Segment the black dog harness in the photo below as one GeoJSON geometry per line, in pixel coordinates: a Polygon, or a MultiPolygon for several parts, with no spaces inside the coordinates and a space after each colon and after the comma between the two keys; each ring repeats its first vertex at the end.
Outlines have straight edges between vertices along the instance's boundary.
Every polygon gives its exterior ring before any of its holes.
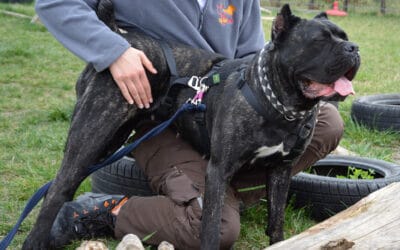
{"type": "MultiPolygon", "coordinates": [[[[194,76],[190,77],[180,77],[177,71],[175,59],[173,55],[171,47],[163,40],[159,40],[165,56],[170,72],[170,78],[167,93],[163,98],[157,112],[157,114],[163,117],[169,117],[172,112],[172,107],[176,100],[178,91],[173,87],[178,86],[183,86],[190,87],[195,90],[197,94],[193,99],[188,99],[194,104],[200,104],[202,100],[202,95],[206,92],[208,88],[216,85],[221,82],[221,78],[227,78],[221,76],[220,71],[226,60],[218,61],[207,74],[203,77],[194,76]]],[[[265,75],[260,80],[267,81],[267,89],[264,93],[273,108],[277,111],[278,115],[282,117],[289,122],[297,122],[299,125],[284,138],[285,144],[291,151],[292,155],[300,155],[304,150],[304,145],[309,137],[311,136],[316,123],[316,115],[318,107],[316,107],[311,110],[298,112],[288,109],[283,105],[279,101],[274,94],[265,75]]],[[[264,106],[259,98],[248,85],[245,73],[248,65],[242,64],[239,68],[239,76],[236,83],[237,88],[240,89],[242,94],[250,105],[258,114],[266,119],[270,119],[271,113],[264,106]]],[[[196,112],[194,118],[199,126],[201,135],[203,148],[203,152],[208,152],[209,144],[209,134],[205,125],[205,112],[196,112]]],[[[259,54],[259,73],[260,75],[264,69],[261,68],[265,51],[268,50],[268,43],[259,54]]]]}
{"type": "MultiPolygon", "coordinates": [[[[168,43],[162,40],[159,40],[160,44],[165,56],[170,73],[170,77],[167,89],[167,93],[161,100],[160,105],[155,112],[158,117],[165,119],[171,116],[174,112],[173,106],[176,102],[179,91],[179,87],[189,87],[195,90],[196,92],[195,96],[186,101],[196,105],[200,105],[205,94],[209,88],[220,83],[221,81],[219,70],[224,63],[223,59],[217,62],[206,75],[202,77],[198,76],[184,77],[178,75],[175,59],[173,55],[172,50],[168,43]]],[[[194,119],[198,126],[201,140],[201,151],[208,154],[210,146],[209,139],[209,134],[206,127],[205,118],[205,112],[194,112],[194,119]]]]}
{"type": "Polygon", "coordinates": [[[196,96],[188,101],[192,102],[192,103],[197,105],[201,103],[203,96],[208,89],[208,88],[220,83],[220,79],[218,71],[222,66],[223,62],[223,59],[215,64],[214,64],[212,68],[205,76],[201,77],[197,76],[185,77],[180,77],[177,71],[175,59],[173,55],[172,50],[168,43],[162,40],[159,40],[160,44],[165,56],[170,73],[170,77],[167,90],[167,94],[163,97],[161,101],[160,106],[157,110],[157,115],[165,118],[170,116],[173,112],[173,105],[175,102],[178,92],[175,87],[180,86],[190,87],[196,91],[196,96]]]}

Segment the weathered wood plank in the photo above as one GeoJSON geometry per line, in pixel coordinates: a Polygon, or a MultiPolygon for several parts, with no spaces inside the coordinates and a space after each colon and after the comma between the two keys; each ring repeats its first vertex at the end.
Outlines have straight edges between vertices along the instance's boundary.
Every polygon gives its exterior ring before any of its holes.
{"type": "Polygon", "coordinates": [[[308,249],[323,249],[330,250],[335,249],[339,250],[350,249],[360,250],[375,249],[400,249],[400,183],[394,183],[371,194],[349,208],[301,233],[291,238],[273,245],[267,248],[268,250],[281,249],[308,249]]]}

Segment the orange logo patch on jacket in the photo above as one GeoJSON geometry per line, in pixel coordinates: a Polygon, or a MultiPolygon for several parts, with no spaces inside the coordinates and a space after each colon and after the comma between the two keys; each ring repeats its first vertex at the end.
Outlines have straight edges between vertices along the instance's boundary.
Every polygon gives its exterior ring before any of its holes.
{"type": "Polygon", "coordinates": [[[230,24],[231,24],[234,22],[233,15],[236,9],[236,7],[232,5],[228,5],[226,8],[222,5],[224,4],[217,4],[217,9],[219,17],[219,23],[223,25],[230,24]]]}

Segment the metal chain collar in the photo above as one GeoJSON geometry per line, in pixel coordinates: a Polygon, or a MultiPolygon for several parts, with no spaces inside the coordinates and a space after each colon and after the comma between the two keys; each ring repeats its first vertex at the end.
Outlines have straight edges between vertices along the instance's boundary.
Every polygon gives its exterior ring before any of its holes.
{"type": "Polygon", "coordinates": [[[266,97],[273,107],[275,109],[281,114],[283,115],[285,119],[289,121],[293,121],[297,119],[302,119],[310,115],[315,109],[307,110],[297,111],[292,107],[288,107],[282,104],[278,99],[272,89],[269,81],[267,77],[266,66],[265,67],[266,61],[266,55],[268,48],[269,50],[270,42],[263,47],[258,57],[258,65],[257,70],[259,81],[261,85],[266,97]]]}

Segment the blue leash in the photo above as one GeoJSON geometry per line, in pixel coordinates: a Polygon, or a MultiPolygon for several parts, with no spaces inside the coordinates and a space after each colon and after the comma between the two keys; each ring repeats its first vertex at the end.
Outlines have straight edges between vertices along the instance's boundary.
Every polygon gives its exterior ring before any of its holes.
{"type": "MultiPolygon", "coordinates": [[[[195,105],[191,103],[186,103],[181,106],[171,118],[160,124],[148,132],[143,136],[137,140],[130,144],[124,147],[117,151],[107,159],[101,163],[92,166],[88,168],[88,175],[120,159],[126,155],[138,146],[142,142],[150,138],[159,134],[171,124],[182,112],[189,111],[205,111],[206,106],[203,104],[195,105]]],[[[47,192],[51,185],[53,181],[49,181],[38,190],[36,192],[29,200],[26,205],[16,224],[3,240],[0,243],[0,250],[5,250],[9,245],[13,239],[23,221],[32,210],[44,196],[47,192]]]]}

